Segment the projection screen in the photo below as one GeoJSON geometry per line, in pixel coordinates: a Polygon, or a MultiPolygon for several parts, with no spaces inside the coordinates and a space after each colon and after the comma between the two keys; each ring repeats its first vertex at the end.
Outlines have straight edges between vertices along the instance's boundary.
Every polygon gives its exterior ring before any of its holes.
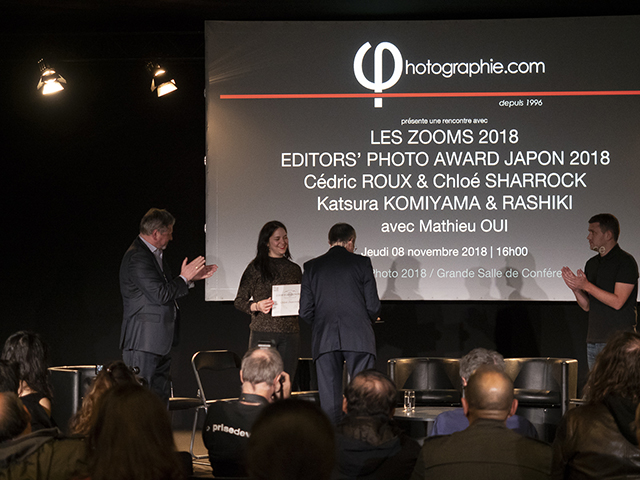
{"type": "Polygon", "coordinates": [[[293,260],[300,265],[328,250],[327,230],[337,222],[349,222],[357,231],[357,253],[370,256],[382,300],[573,300],[573,296],[560,277],[560,267],[582,268],[591,255],[586,238],[589,217],[607,211],[617,216],[621,224],[620,246],[639,259],[640,198],[636,184],[640,178],[640,19],[636,17],[406,22],[206,22],[207,182],[207,260],[220,268],[206,284],[206,300],[233,300],[243,270],[255,255],[259,229],[269,220],[279,220],[287,226],[293,260]]]}

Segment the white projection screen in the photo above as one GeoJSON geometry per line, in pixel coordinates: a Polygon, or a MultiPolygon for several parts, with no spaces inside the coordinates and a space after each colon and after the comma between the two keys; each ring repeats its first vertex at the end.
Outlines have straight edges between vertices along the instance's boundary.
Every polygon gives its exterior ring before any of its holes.
{"type": "Polygon", "coordinates": [[[207,260],[220,268],[206,284],[206,300],[233,300],[243,270],[255,255],[258,232],[265,222],[278,219],[287,226],[293,260],[300,264],[327,251],[327,230],[337,222],[349,222],[357,231],[357,253],[371,257],[382,300],[573,300],[573,296],[560,277],[560,267],[583,268],[591,253],[586,238],[589,218],[596,213],[611,212],[621,221],[620,247],[640,259],[640,217],[640,17],[627,17],[411,22],[206,22],[207,182],[207,260]]]}

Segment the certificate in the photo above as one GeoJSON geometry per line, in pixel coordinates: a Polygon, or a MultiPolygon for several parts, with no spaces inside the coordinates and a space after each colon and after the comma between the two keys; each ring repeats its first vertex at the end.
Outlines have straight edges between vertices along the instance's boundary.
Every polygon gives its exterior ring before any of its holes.
{"type": "Polygon", "coordinates": [[[298,315],[299,311],[300,292],[301,286],[300,284],[290,284],[286,285],[272,285],[272,299],[274,302],[271,312],[272,317],[287,316],[293,316],[298,315]]]}

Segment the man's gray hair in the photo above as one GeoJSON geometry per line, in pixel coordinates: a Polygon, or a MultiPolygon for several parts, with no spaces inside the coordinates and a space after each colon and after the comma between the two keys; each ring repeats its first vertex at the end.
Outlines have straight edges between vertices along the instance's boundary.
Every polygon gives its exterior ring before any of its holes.
{"type": "Polygon", "coordinates": [[[175,224],[175,219],[171,213],[164,209],[151,208],[143,217],[140,223],[140,233],[146,235],[151,235],[153,231],[158,230],[163,234],[167,229],[175,224]]]}
{"type": "Polygon", "coordinates": [[[460,360],[459,372],[461,377],[468,382],[470,376],[482,365],[495,365],[503,372],[505,368],[505,364],[503,356],[496,351],[483,348],[477,348],[472,350],[460,360]]]}
{"type": "Polygon", "coordinates": [[[241,365],[241,369],[243,380],[252,384],[267,383],[272,383],[283,371],[283,362],[281,356],[275,348],[261,348],[257,347],[249,350],[243,357],[241,365]]]}

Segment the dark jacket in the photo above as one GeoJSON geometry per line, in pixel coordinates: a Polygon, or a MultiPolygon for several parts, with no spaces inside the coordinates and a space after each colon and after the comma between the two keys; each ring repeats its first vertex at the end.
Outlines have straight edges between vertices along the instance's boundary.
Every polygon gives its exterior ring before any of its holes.
{"type": "Polygon", "coordinates": [[[162,355],[169,353],[173,342],[176,318],[177,299],[188,294],[189,286],[180,276],[172,277],[167,264],[163,258],[163,269],[161,269],[156,258],[140,237],[137,237],[124,255],[120,269],[120,287],[123,300],[123,322],[121,331],[120,348],[124,350],[137,350],[162,355]]]}
{"type": "Polygon", "coordinates": [[[0,444],[0,480],[16,480],[20,479],[43,480],[67,480],[77,475],[79,471],[85,469],[85,447],[84,440],[80,438],[65,438],[57,428],[44,429],[0,444]]]}
{"type": "Polygon", "coordinates": [[[503,422],[489,419],[477,419],[465,430],[448,435],[428,437],[425,441],[410,480],[509,480],[513,479],[524,480],[549,480],[552,453],[551,447],[544,442],[520,435],[507,428],[503,422]]]}
{"type": "Polygon", "coordinates": [[[312,326],[312,355],[316,360],[321,354],[334,351],[349,351],[376,354],[376,345],[372,322],[376,320],[381,308],[371,261],[368,257],[351,253],[341,246],[333,246],[327,253],[305,263],[301,287],[300,312],[298,316],[312,326]]]}
{"type": "Polygon", "coordinates": [[[351,479],[374,480],[401,480],[409,478],[414,467],[420,450],[420,445],[414,440],[402,433],[388,417],[363,417],[347,416],[337,427],[336,442],[337,450],[336,459],[336,467],[332,478],[342,480],[351,479]]]}
{"type": "Polygon", "coordinates": [[[591,479],[640,478],[640,448],[632,443],[631,429],[629,425],[629,416],[624,411],[628,409],[614,407],[608,408],[605,404],[600,403],[581,406],[568,411],[563,418],[558,428],[553,446],[552,479],[591,479]],[[618,420],[626,436],[617,425],[618,420]]]}

